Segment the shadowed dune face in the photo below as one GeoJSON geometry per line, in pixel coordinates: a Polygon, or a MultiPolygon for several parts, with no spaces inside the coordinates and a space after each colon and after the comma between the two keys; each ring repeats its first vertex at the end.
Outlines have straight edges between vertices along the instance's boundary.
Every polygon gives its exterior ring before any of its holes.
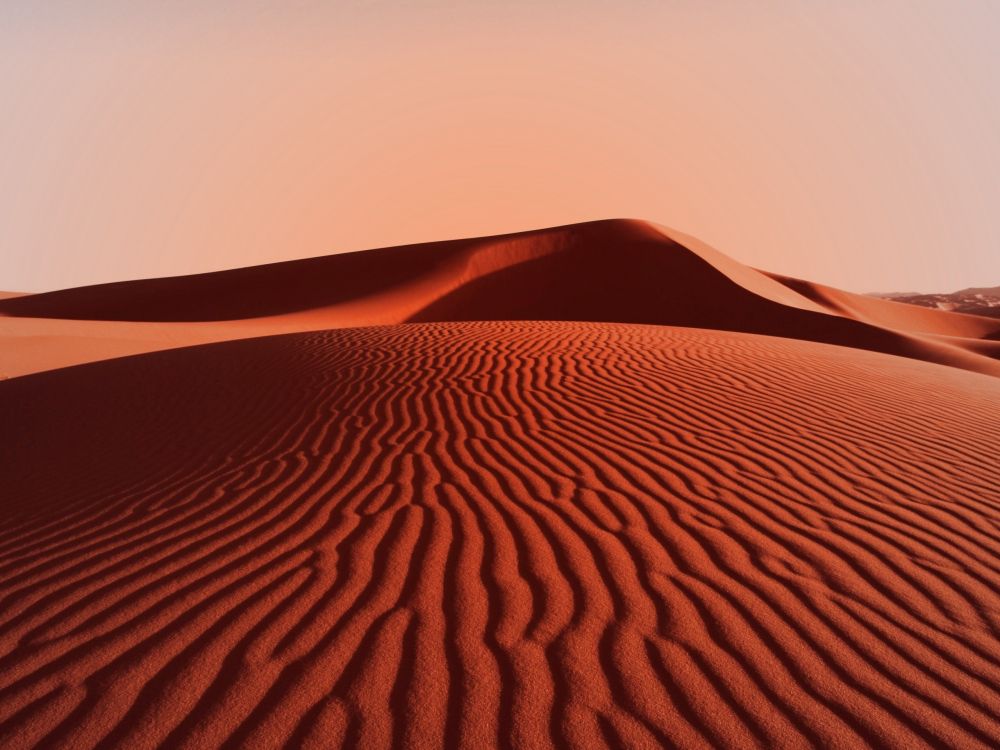
{"type": "Polygon", "coordinates": [[[736,283],[705,258],[660,236],[619,246],[590,243],[573,247],[571,252],[544,254],[490,273],[480,274],[408,317],[415,322],[534,320],[636,323],[685,326],[762,334],[821,342],[927,360],[1000,376],[1000,365],[959,348],[941,346],[937,342],[820,309],[805,309],[771,299],[736,283]]]}
{"type": "Polygon", "coordinates": [[[4,747],[331,747],[724,747],[994,747],[999,743],[1000,480],[998,476],[1000,381],[916,361],[786,339],[654,326],[487,322],[407,325],[280,336],[189,348],[65,369],[0,383],[4,524],[0,531],[0,744],[4,747]]]}
{"type": "Polygon", "coordinates": [[[853,295],[817,285],[768,275],[742,265],[693,239],[640,220],[607,220],[500,236],[365,251],[201,275],[108,284],[0,300],[0,374],[20,374],[85,361],[88,348],[96,358],[237,337],[319,329],[403,323],[485,320],[554,320],[679,325],[789,337],[889,353],[1000,376],[1000,364],[993,359],[994,349],[981,343],[1000,331],[996,320],[931,311],[853,295]],[[32,354],[10,355],[12,347],[32,354]]]}

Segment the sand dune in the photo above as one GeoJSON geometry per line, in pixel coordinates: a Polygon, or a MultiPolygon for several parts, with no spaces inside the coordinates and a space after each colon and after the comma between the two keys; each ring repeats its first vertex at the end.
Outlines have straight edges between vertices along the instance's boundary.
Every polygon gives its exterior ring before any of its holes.
{"type": "Polygon", "coordinates": [[[53,748],[360,747],[992,748],[1000,744],[1000,485],[999,380],[930,363],[792,339],[672,327],[546,322],[477,322],[346,329],[218,343],[56,370],[0,383],[4,524],[0,531],[0,746],[53,748]]]}
{"type": "Polygon", "coordinates": [[[1000,321],[928,310],[859,296],[756,271],[687,236],[645,221],[607,220],[514,234],[365,251],[200,275],[125,282],[0,299],[0,374],[8,377],[125,354],[267,334],[398,323],[485,320],[559,320],[677,325],[765,334],[842,345],[905,356],[1000,376],[995,347],[982,343],[1000,336],[1000,321]]]}
{"type": "Polygon", "coordinates": [[[673,748],[992,748],[1000,745],[1000,357],[1000,322],[873,299],[749,268],[690,237],[644,222],[615,220],[500,236],[376,250],[201,275],[134,281],[0,299],[0,507],[0,747],[7,748],[673,748]]]}
{"type": "Polygon", "coordinates": [[[887,299],[883,299],[848,292],[823,285],[773,274],[768,275],[829,310],[836,313],[850,316],[874,325],[919,333],[970,339],[988,338],[1000,334],[1000,321],[987,317],[916,306],[887,299]]]}

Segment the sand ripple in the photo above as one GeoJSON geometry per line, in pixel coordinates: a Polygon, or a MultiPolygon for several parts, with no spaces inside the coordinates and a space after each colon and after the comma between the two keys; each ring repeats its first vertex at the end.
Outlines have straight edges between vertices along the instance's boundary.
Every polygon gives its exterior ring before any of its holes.
{"type": "Polygon", "coordinates": [[[1000,430],[1000,380],[921,362],[788,339],[653,326],[487,322],[352,329],[246,340],[108,361],[0,383],[4,523],[0,533],[0,746],[5,748],[406,747],[607,747],[996,747],[1000,742],[1000,430]]]}

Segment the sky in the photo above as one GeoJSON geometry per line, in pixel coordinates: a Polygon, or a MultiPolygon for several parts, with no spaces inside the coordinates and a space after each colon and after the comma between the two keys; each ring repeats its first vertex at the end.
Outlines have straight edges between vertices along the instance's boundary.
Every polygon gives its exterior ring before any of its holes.
{"type": "Polygon", "coordinates": [[[805,2],[660,0],[548,2],[431,0],[90,2],[5,0],[0,15],[0,290],[36,291],[125,279],[199,272],[374,247],[506,232],[611,217],[645,218],[694,236],[748,265],[858,291],[943,291],[1000,284],[1000,36],[1000,3],[947,0],[805,2]]]}

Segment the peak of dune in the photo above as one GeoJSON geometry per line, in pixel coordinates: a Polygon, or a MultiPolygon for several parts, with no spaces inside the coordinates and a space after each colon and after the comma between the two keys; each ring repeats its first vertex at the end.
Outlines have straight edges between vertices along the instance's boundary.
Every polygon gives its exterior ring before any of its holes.
{"type": "Polygon", "coordinates": [[[689,306],[726,291],[726,279],[787,304],[810,307],[810,303],[763,276],[686,237],[678,241],[670,231],[651,222],[634,219],[607,219],[508,234],[366,250],[201,274],[111,283],[56,291],[0,301],[0,315],[96,320],[161,322],[242,320],[321,311],[332,321],[361,307],[380,310],[377,314],[396,322],[436,315],[428,309],[450,308],[458,317],[510,317],[600,319],[609,322],[659,322],[667,313],[655,310],[666,297],[683,297],[689,306]],[[453,294],[513,279],[530,283],[543,280],[547,288],[532,294],[505,295],[507,302],[493,297],[457,303],[453,294]]]}
{"type": "Polygon", "coordinates": [[[18,326],[14,319],[32,319],[33,336],[59,339],[43,321],[59,321],[77,331],[97,323],[117,326],[115,354],[139,341],[137,351],[160,348],[170,341],[194,343],[270,333],[421,322],[535,320],[674,325],[764,334],[848,346],[928,360],[1000,376],[996,338],[1000,333],[1000,321],[974,322],[944,313],[886,311],[877,305],[902,306],[761,272],[740,263],[692,237],[645,220],[618,218],[485,237],[450,240],[345,253],[202,274],[120,282],[0,299],[0,335],[18,326]],[[149,338],[156,342],[145,349],[141,341],[149,338]]]}

